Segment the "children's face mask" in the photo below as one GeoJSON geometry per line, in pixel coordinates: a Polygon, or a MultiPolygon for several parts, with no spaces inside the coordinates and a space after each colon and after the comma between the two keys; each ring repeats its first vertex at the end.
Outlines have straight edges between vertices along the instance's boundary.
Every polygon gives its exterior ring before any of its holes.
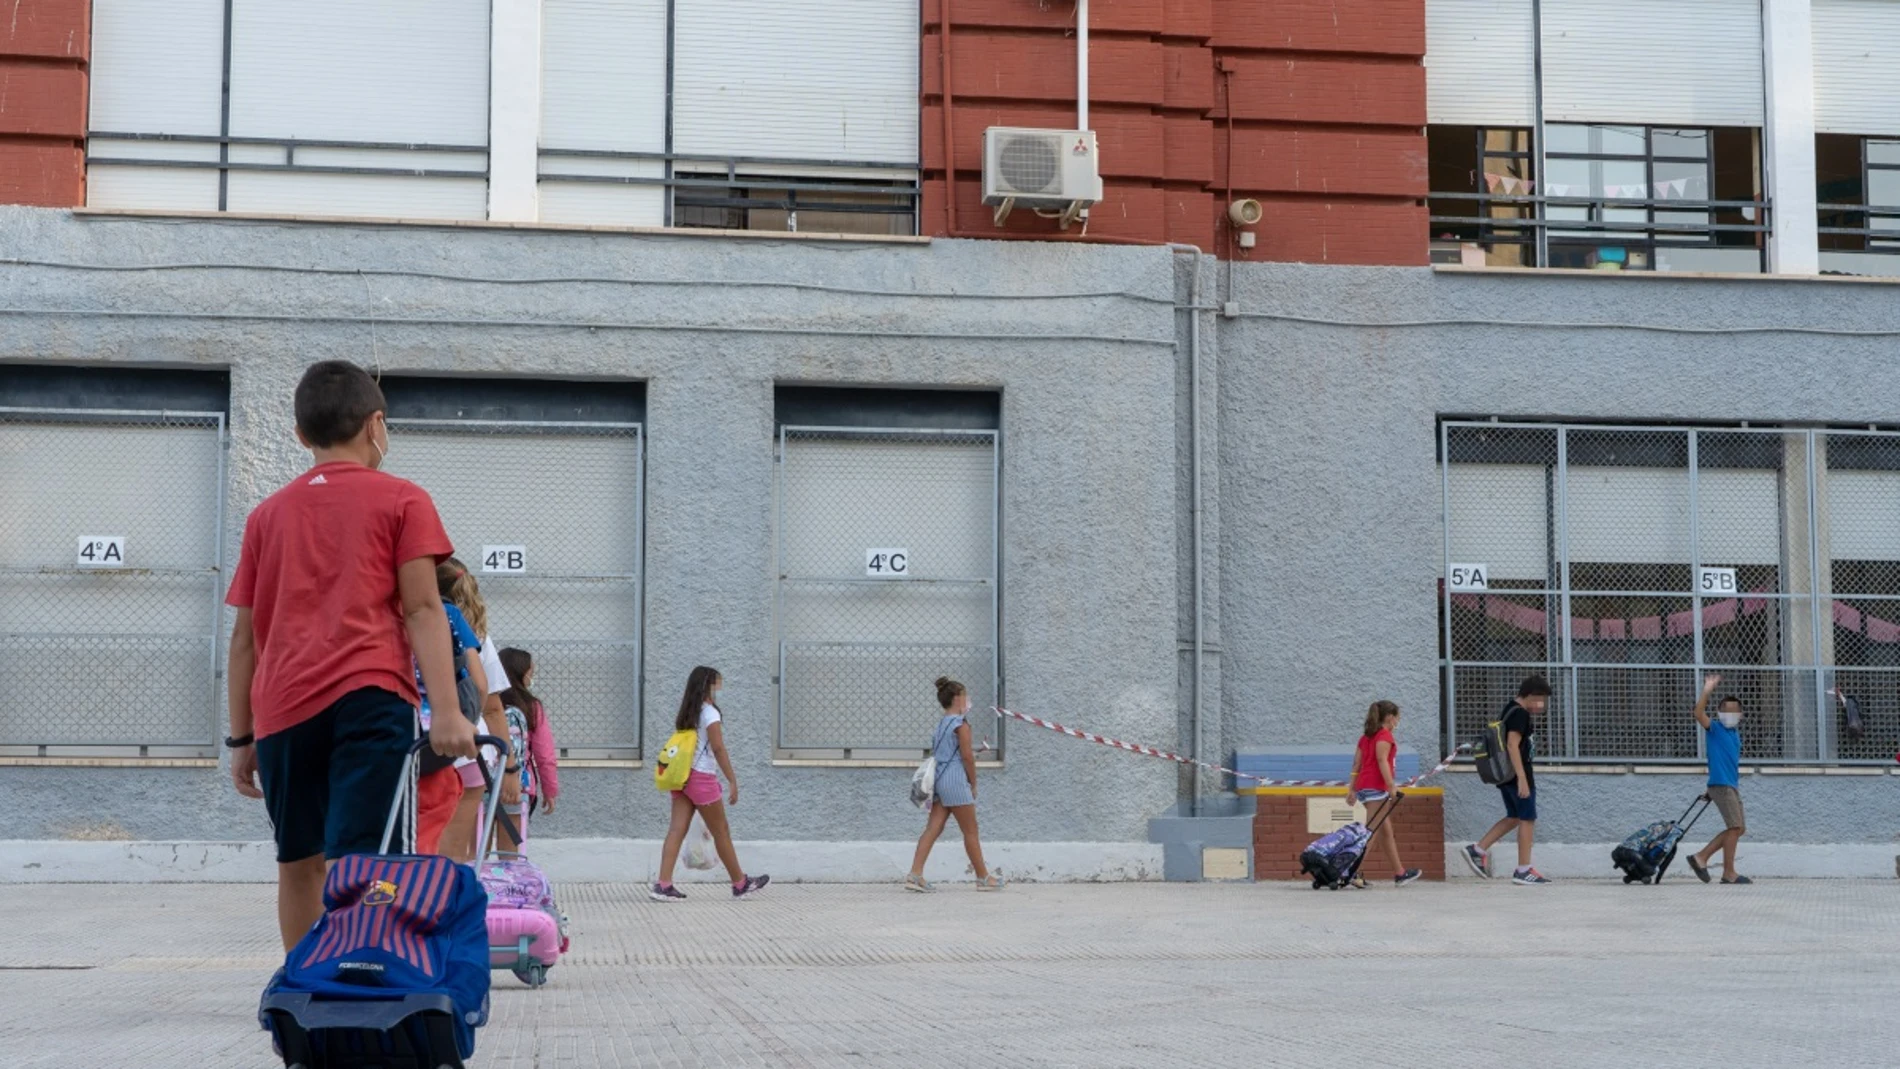
{"type": "Polygon", "coordinates": [[[1718,718],[1724,727],[1733,730],[1738,727],[1742,719],[1742,713],[1725,711],[1718,713],[1718,718]]]}

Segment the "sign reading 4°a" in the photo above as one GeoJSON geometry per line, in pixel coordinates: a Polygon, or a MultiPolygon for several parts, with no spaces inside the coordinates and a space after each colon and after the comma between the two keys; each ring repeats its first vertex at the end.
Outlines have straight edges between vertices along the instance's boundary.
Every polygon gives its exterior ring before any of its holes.
{"type": "Polygon", "coordinates": [[[124,536],[79,536],[77,542],[76,566],[80,568],[122,568],[126,563],[124,536]]]}

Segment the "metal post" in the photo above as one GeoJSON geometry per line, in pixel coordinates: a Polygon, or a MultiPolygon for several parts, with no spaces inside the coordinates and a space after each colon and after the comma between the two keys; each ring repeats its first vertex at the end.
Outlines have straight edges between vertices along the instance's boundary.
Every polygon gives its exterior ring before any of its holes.
{"type": "Polygon", "coordinates": [[[213,718],[211,741],[214,746],[224,733],[218,722],[218,714],[222,707],[220,691],[224,673],[219,656],[224,609],[223,603],[224,549],[227,501],[226,488],[227,451],[229,444],[227,433],[227,417],[220,412],[216,421],[217,444],[216,507],[214,526],[210,641],[210,706],[213,718]]]}
{"type": "Polygon", "coordinates": [[[1560,664],[1565,680],[1564,689],[1566,709],[1565,724],[1567,756],[1572,759],[1581,758],[1577,676],[1571,641],[1571,588],[1569,568],[1567,508],[1568,428],[1557,429],[1557,474],[1556,483],[1558,538],[1560,609],[1560,664]]]}
{"type": "MultiPolygon", "coordinates": [[[[990,633],[992,652],[992,700],[998,706],[1005,706],[1005,697],[1001,690],[1003,677],[1003,652],[1001,643],[1000,560],[1000,532],[1002,509],[1000,482],[1001,422],[999,417],[999,427],[992,438],[992,543],[990,583],[992,606],[990,617],[990,633]]],[[[1003,725],[1001,717],[991,717],[992,742],[1000,759],[1001,755],[1003,725]]]]}
{"type": "Polygon", "coordinates": [[[778,661],[775,692],[776,696],[774,720],[774,747],[782,747],[785,737],[783,722],[785,703],[785,684],[784,593],[786,573],[784,557],[785,533],[785,462],[788,439],[787,428],[781,425],[775,463],[776,515],[774,575],[775,574],[774,627],[778,650],[778,661]]]}
{"type": "MultiPolygon", "coordinates": [[[[1699,579],[1700,567],[1699,496],[1699,432],[1692,428],[1687,433],[1690,586],[1692,605],[1693,659],[1694,668],[1692,685],[1698,692],[1706,669],[1705,664],[1703,611],[1703,598],[1699,579]]],[[[1705,757],[1706,733],[1697,731],[1695,736],[1697,757],[1705,757]]]]}
{"type": "Polygon", "coordinates": [[[1444,653],[1443,661],[1445,696],[1441,709],[1442,748],[1446,753],[1457,744],[1456,725],[1456,696],[1454,636],[1451,595],[1449,581],[1452,537],[1449,472],[1452,461],[1449,448],[1449,425],[1441,421],[1439,428],[1441,467],[1441,539],[1443,551],[1440,591],[1444,653]]]}
{"type": "Polygon", "coordinates": [[[1077,127],[1080,131],[1089,129],[1089,0],[1076,0],[1077,42],[1077,127]]]}
{"type": "Polygon", "coordinates": [[[634,733],[638,756],[645,757],[644,712],[648,703],[645,670],[645,604],[646,600],[645,569],[646,546],[644,529],[646,438],[645,425],[641,422],[634,430],[637,452],[635,515],[635,534],[636,540],[634,604],[636,641],[634,662],[636,703],[634,733]]]}
{"type": "MultiPolygon", "coordinates": [[[[1812,629],[1810,644],[1816,723],[1815,756],[1816,760],[1827,760],[1829,714],[1831,709],[1826,700],[1822,652],[1824,627],[1832,627],[1832,600],[1830,595],[1829,612],[1824,620],[1821,608],[1821,584],[1818,511],[1820,504],[1818,481],[1821,474],[1816,451],[1825,445],[1825,436],[1811,429],[1806,432],[1809,575],[1809,595],[1812,629]]],[[[1783,759],[1789,757],[1784,748],[1783,759]]],[[[1831,576],[1828,588],[1831,595],[1831,576]]]]}
{"type": "Polygon", "coordinates": [[[1548,265],[1548,228],[1545,224],[1545,199],[1548,195],[1545,144],[1542,32],[1541,27],[1541,0],[1531,0],[1533,44],[1533,149],[1535,164],[1535,198],[1533,202],[1533,211],[1538,224],[1534,227],[1535,237],[1535,266],[1543,267],[1548,265]]]}

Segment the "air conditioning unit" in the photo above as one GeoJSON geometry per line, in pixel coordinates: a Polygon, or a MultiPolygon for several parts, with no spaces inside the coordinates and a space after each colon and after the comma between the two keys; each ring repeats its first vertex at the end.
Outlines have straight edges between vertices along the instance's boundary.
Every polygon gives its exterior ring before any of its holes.
{"type": "Polygon", "coordinates": [[[995,207],[995,221],[999,226],[1014,208],[1021,207],[1056,213],[1065,227],[1080,217],[1087,207],[1101,200],[1103,191],[1094,131],[990,127],[985,130],[984,202],[995,207]]]}

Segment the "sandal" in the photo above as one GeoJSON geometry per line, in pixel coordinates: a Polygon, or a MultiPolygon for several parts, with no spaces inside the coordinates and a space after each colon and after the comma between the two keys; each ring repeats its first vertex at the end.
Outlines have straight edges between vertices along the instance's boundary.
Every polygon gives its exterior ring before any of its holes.
{"type": "Polygon", "coordinates": [[[1743,876],[1737,876],[1731,879],[1724,879],[1719,882],[1725,885],[1747,885],[1753,882],[1749,877],[1743,876]]]}
{"type": "Polygon", "coordinates": [[[1710,872],[1707,866],[1698,862],[1697,858],[1692,855],[1687,860],[1689,867],[1701,882],[1706,884],[1711,882],[1710,872]]]}
{"type": "Polygon", "coordinates": [[[936,888],[921,876],[913,874],[906,876],[903,884],[904,890],[920,893],[932,893],[936,888]]]}
{"type": "Polygon", "coordinates": [[[989,877],[977,880],[976,891],[997,891],[1003,888],[1004,884],[998,876],[992,873],[989,877]]]}

